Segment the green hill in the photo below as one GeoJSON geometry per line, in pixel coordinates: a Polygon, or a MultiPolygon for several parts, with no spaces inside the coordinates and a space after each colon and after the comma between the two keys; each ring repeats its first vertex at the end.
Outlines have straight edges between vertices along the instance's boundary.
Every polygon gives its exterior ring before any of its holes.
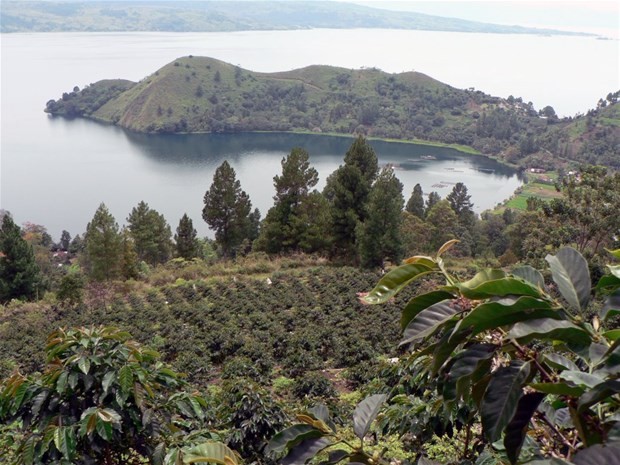
{"type": "Polygon", "coordinates": [[[563,160],[595,162],[600,158],[611,167],[620,165],[608,152],[617,148],[617,140],[620,135],[620,121],[615,100],[610,100],[609,105],[582,117],[559,120],[550,106],[537,113],[531,103],[525,103],[519,98],[500,99],[478,91],[457,89],[417,72],[390,74],[374,68],[354,70],[328,66],[314,66],[278,73],[253,72],[212,58],[190,56],[177,59],[137,83],[121,80],[105,80],[63,95],[62,99],[48,102],[46,111],[54,115],[80,116],[114,124],[138,132],[159,133],[270,131],[304,131],[347,134],[362,133],[372,137],[432,141],[469,146],[481,152],[519,165],[551,168],[563,160]]]}

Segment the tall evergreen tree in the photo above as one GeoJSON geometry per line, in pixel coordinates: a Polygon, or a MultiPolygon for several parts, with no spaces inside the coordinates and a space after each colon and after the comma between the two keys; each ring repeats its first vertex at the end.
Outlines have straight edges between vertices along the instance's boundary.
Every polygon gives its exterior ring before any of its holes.
{"type": "Polygon", "coordinates": [[[324,193],[331,206],[331,231],[333,239],[334,254],[347,257],[355,256],[356,248],[356,229],[359,223],[365,220],[367,213],[367,200],[373,182],[377,176],[378,162],[375,152],[363,137],[359,136],[348,150],[345,156],[345,164],[341,166],[333,173],[328,178],[324,193]]]}
{"type": "Polygon", "coordinates": [[[236,173],[226,160],[216,170],[211,187],[205,194],[204,199],[203,218],[215,233],[215,237],[222,250],[223,257],[233,256],[239,246],[252,232],[252,223],[250,215],[251,209],[251,203],[249,197],[241,188],[240,182],[236,178],[236,173]]]}
{"type": "Polygon", "coordinates": [[[61,234],[59,245],[61,250],[66,251],[68,252],[71,241],[71,236],[69,232],[65,230],[63,230],[61,234]]]}
{"type": "Polygon", "coordinates": [[[170,227],[163,216],[155,210],[150,208],[146,202],[142,201],[137,206],[133,208],[127,219],[128,227],[134,242],[136,252],[139,260],[145,261],[150,264],[158,264],[166,262],[170,258],[172,245],[171,240],[172,233],[170,227]]]}
{"type": "Polygon", "coordinates": [[[15,224],[10,214],[5,212],[0,230],[0,301],[4,302],[13,299],[30,299],[35,296],[40,279],[39,272],[32,247],[21,237],[21,228],[15,224]]]}
{"type": "Polygon", "coordinates": [[[302,250],[303,235],[310,229],[314,228],[314,217],[308,216],[309,211],[313,209],[310,204],[310,191],[318,182],[318,172],[310,166],[308,153],[300,148],[294,148],[288,156],[282,159],[282,174],[274,176],[274,186],[276,190],[273,206],[268,212],[263,224],[260,236],[256,244],[257,250],[263,250],[269,253],[278,253],[286,251],[302,250]]]}
{"type": "Polygon", "coordinates": [[[115,219],[103,202],[98,208],[92,220],[88,224],[84,240],[85,242],[85,252],[86,267],[90,276],[94,279],[99,281],[116,278],[120,275],[122,268],[122,261],[123,253],[121,236],[119,232],[119,227],[115,219]]]}
{"type": "Polygon", "coordinates": [[[418,182],[414,187],[411,196],[408,201],[406,205],[405,210],[423,220],[425,211],[424,204],[423,191],[420,184],[418,182]]]}
{"type": "Polygon", "coordinates": [[[467,227],[472,225],[474,218],[473,205],[471,202],[471,195],[468,194],[468,190],[464,183],[458,182],[453,188],[446,198],[454,212],[456,213],[460,223],[467,227]]]}
{"type": "Polygon", "coordinates": [[[430,211],[441,199],[440,195],[436,192],[434,191],[429,194],[426,203],[425,216],[429,216],[428,215],[430,211]]]}
{"type": "Polygon", "coordinates": [[[367,267],[383,266],[385,258],[397,263],[401,260],[403,253],[403,245],[401,235],[402,212],[404,204],[404,199],[402,193],[403,185],[396,177],[392,166],[386,166],[381,171],[370,193],[368,203],[368,215],[365,221],[359,224],[357,231],[357,243],[362,266],[367,267]]]}
{"type": "Polygon", "coordinates": [[[124,227],[121,232],[121,267],[120,271],[123,278],[126,279],[135,279],[139,277],[138,262],[138,256],[135,247],[135,242],[128,228],[124,227]]]}
{"type": "Polygon", "coordinates": [[[182,218],[181,218],[174,237],[176,245],[176,255],[187,260],[197,257],[199,248],[197,238],[197,232],[193,225],[192,220],[185,213],[182,218]]]}

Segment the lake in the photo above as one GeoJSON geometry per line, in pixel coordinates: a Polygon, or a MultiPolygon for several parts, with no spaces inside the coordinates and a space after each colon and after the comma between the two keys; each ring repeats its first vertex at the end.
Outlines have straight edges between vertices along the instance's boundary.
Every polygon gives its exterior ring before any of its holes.
{"type": "MultiPolygon", "coordinates": [[[[351,139],[337,137],[264,134],[165,136],[140,135],[89,121],[52,118],[42,112],[47,100],[60,97],[63,92],[107,77],[138,80],[178,57],[189,54],[211,56],[257,71],[287,70],[313,64],[326,64],[354,68],[374,66],[390,72],[418,70],[457,87],[474,87],[499,96],[515,95],[534,102],[537,109],[551,103],[560,115],[587,111],[599,98],[618,87],[618,42],[579,37],[550,37],[377,30],[308,30],[222,33],[106,33],[2,34],[0,207],[11,211],[18,223],[29,221],[46,226],[56,240],[64,228],[73,234],[82,233],[100,202],[105,202],[120,223],[141,199],[165,215],[174,230],[182,214],[187,211],[202,235],[207,233],[206,225],[201,219],[202,197],[210,185],[215,167],[228,158],[252,201],[264,215],[272,203],[274,175],[280,173],[280,159],[295,146],[307,148],[320,175],[320,187],[342,160],[351,139]]],[[[492,207],[511,194],[520,182],[515,173],[487,159],[459,154],[452,150],[410,145],[373,142],[381,163],[395,163],[407,197],[417,181],[427,193],[434,189],[445,197],[454,182],[466,182],[477,211],[492,207]]]]}

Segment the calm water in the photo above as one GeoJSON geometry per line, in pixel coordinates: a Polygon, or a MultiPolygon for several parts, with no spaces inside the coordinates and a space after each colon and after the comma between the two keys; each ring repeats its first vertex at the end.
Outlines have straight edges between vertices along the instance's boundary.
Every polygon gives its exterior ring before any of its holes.
{"type": "MultiPolygon", "coordinates": [[[[46,101],[77,85],[81,86],[105,78],[124,78],[138,80],[179,56],[191,54],[216,57],[256,71],[286,70],[317,63],[356,68],[373,65],[391,73],[416,69],[457,87],[474,87],[502,97],[512,94],[534,102],[537,109],[549,103],[561,114],[571,114],[591,108],[599,97],[618,87],[618,42],[580,38],[482,35],[415,31],[314,30],[308,31],[186,34],[152,33],[103,34],[2,34],[0,207],[11,211],[18,222],[30,221],[45,225],[56,239],[64,228],[74,234],[83,232],[99,203],[105,202],[120,223],[141,199],[164,214],[174,228],[184,211],[191,215],[201,234],[208,231],[200,216],[202,197],[212,181],[213,170],[226,158],[230,161],[254,204],[265,214],[273,195],[272,177],[280,171],[280,160],[294,145],[307,148],[324,184],[326,176],[338,166],[351,140],[343,138],[256,134],[234,135],[146,136],[87,121],[50,118],[42,112],[46,101]],[[514,58],[529,52],[528,60],[514,58]]],[[[520,182],[513,173],[485,159],[460,155],[456,152],[398,144],[373,143],[382,163],[395,163],[408,195],[416,181],[421,183],[425,192],[436,190],[445,197],[452,183],[462,181],[468,186],[477,210],[489,208],[510,195],[520,182]],[[421,155],[434,155],[437,160],[422,160],[421,155]],[[431,187],[442,182],[445,187],[431,187]]]]}

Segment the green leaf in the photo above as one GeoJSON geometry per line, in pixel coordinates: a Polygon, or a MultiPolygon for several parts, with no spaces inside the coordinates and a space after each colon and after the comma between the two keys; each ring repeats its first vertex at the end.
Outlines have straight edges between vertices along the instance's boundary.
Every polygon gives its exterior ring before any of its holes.
{"type": "Polygon", "coordinates": [[[555,256],[549,255],[545,257],[550,266],[554,282],[556,283],[561,294],[571,307],[576,310],[583,312],[587,306],[590,297],[591,283],[588,266],[586,261],[580,253],[571,248],[561,248],[555,256]]]}
{"type": "Polygon", "coordinates": [[[460,323],[459,329],[463,329],[472,328],[472,335],[480,334],[480,332],[516,323],[520,321],[524,321],[543,317],[558,318],[562,317],[561,313],[551,309],[550,303],[530,296],[523,296],[517,297],[509,296],[493,301],[483,303],[474,308],[460,323]]]}
{"type": "Polygon", "coordinates": [[[544,358],[547,364],[555,369],[560,371],[564,370],[568,370],[579,371],[578,366],[573,362],[567,358],[559,354],[555,353],[545,353],[544,358]]]}
{"type": "Polygon", "coordinates": [[[292,450],[281,462],[282,465],[303,465],[321,451],[333,444],[326,438],[322,437],[320,438],[314,438],[303,441],[292,450]]]}
{"type": "Polygon", "coordinates": [[[541,393],[530,393],[522,396],[519,400],[515,414],[506,428],[504,439],[504,446],[509,459],[512,464],[515,464],[518,460],[522,445],[525,438],[528,426],[531,419],[545,395],[541,393]]]}
{"type": "Polygon", "coordinates": [[[329,409],[323,404],[317,404],[308,410],[308,413],[316,419],[323,421],[332,431],[336,432],[336,426],[333,420],[331,419],[329,409]]]}
{"type": "Polygon", "coordinates": [[[64,391],[67,385],[68,377],[69,373],[67,371],[63,371],[60,375],[56,381],[56,389],[57,393],[62,394],[64,391]]]}
{"type": "Polygon", "coordinates": [[[53,439],[55,445],[57,449],[63,456],[67,460],[71,461],[76,450],[76,439],[74,430],[72,426],[66,426],[64,427],[60,426],[55,428],[53,439]]]}
{"type": "Polygon", "coordinates": [[[483,363],[491,358],[497,349],[497,345],[482,343],[471,345],[454,357],[454,363],[450,367],[444,387],[444,399],[453,400],[458,398],[458,392],[457,385],[470,378],[478,369],[483,363]]]}
{"type": "Polygon", "coordinates": [[[119,381],[123,394],[129,394],[133,386],[133,373],[130,366],[126,365],[121,368],[119,375],[119,381]]]}
{"type": "Polygon", "coordinates": [[[368,295],[362,298],[363,302],[369,304],[378,304],[386,302],[397,294],[411,282],[427,274],[438,271],[438,268],[431,268],[428,266],[414,263],[400,266],[392,270],[385,275],[368,295]]]}
{"type": "Polygon", "coordinates": [[[495,442],[500,437],[502,432],[514,416],[520,399],[522,395],[522,388],[530,374],[530,362],[526,363],[516,360],[512,360],[509,366],[500,368],[495,371],[492,376],[481,403],[481,417],[484,434],[490,442],[495,442]]]}
{"type": "Polygon", "coordinates": [[[620,314],[620,289],[608,296],[602,309],[601,310],[601,319],[604,321],[613,316],[620,314]]]}
{"type": "Polygon", "coordinates": [[[385,394],[377,394],[368,397],[361,401],[356,407],[353,415],[354,431],[357,437],[363,440],[369,429],[372,422],[374,421],[387,397],[385,394]]]}
{"type": "Polygon", "coordinates": [[[401,328],[404,330],[412,319],[423,310],[441,301],[453,299],[454,297],[451,293],[442,290],[439,290],[419,295],[410,300],[402,311],[401,320],[401,328]]]}
{"type": "Polygon", "coordinates": [[[620,464],[620,446],[614,444],[608,445],[595,444],[580,451],[576,454],[572,460],[575,465],[616,465],[620,464]]]}
{"type": "Polygon", "coordinates": [[[620,265],[608,265],[607,267],[612,275],[617,278],[620,279],[620,265]]]}
{"type": "Polygon", "coordinates": [[[99,409],[97,413],[99,417],[103,421],[116,424],[120,424],[121,420],[121,416],[115,410],[107,408],[103,409],[99,409]]]}
{"type": "Polygon", "coordinates": [[[452,305],[453,301],[447,300],[433,305],[422,311],[412,320],[404,331],[403,338],[400,344],[402,345],[410,343],[416,340],[424,338],[432,334],[441,326],[448,321],[455,315],[461,311],[457,305],[452,305]]]}
{"type": "Polygon", "coordinates": [[[610,292],[616,289],[620,286],[620,279],[615,276],[610,275],[606,275],[601,277],[595,288],[597,292],[610,292]]]}
{"type": "Polygon", "coordinates": [[[207,442],[198,445],[186,450],[184,454],[184,463],[192,464],[193,463],[215,463],[221,465],[237,465],[239,464],[236,453],[225,445],[218,442],[207,442]]]}
{"type": "Polygon", "coordinates": [[[78,360],[78,366],[81,371],[86,375],[88,374],[90,367],[90,361],[88,358],[84,357],[80,357],[78,360]]]}
{"type": "Polygon", "coordinates": [[[611,341],[615,341],[619,339],[620,339],[620,329],[613,329],[615,330],[606,331],[603,335],[603,336],[611,341]]]}
{"type": "Polygon", "coordinates": [[[565,320],[555,320],[546,318],[545,318],[516,323],[507,335],[508,338],[517,340],[521,343],[527,343],[535,339],[561,341],[582,347],[588,347],[591,342],[591,336],[583,329],[565,320]]]}
{"type": "Polygon", "coordinates": [[[565,380],[570,381],[579,386],[583,386],[585,387],[592,388],[599,384],[603,383],[605,380],[595,375],[578,371],[567,370],[560,373],[560,378],[565,380]]]}
{"type": "Polygon", "coordinates": [[[97,415],[96,425],[96,429],[99,436],[106,441],[111,441],[113,437],[113,431],[112,423],[104,421],[97,415]]]}
{"type": "Polygon", "coordinates": [[[108,371],[104,376],[102,380],[102,387],[104,392],[108,392],[109,389],[111,385],[116,379],[116,372],[114,371],[108,371]]]}
{"type": "Polygon", "coordinates": [[[438,251],[436,255],[437,258],[441,257],[441,255],[442,255],[449,250],[458,243],[460,242],[460,241],[456,239],[452,239],[443,244],[438,251]]]}
{"type": "Polygon", "coordinates": [[[271,439],[265,449],[265,454],[270,454],[274,453],[279,454],[283,452],[287,449],[293,448],[294,446],[307,439],[320,437],[324,435],[322,432],[310,425],[306,424],[297,424],[278,433],[271,439]]]}
{"type": "Polygon", "coordinates": [[[23,446],[22,453],[20,457],[23,465],[33,465],[34,461],[37,443],[37,438],[38,439],[35,435],[31,435],[25,442],[23,446]]]}
{"type": "Polygon", "coordinates": [[[524,265],[526,266],[521,266],[512,270],[511,274],[514,276],[519,277],[540,289],[544,289],[545,287],[544,279],[541,273],[537,270],[529,265],[524,265]]]}
{"type": "Polygon", "coordinates": [[[152,453],[151,458],[153,465],[164,465],[165,456],[166,450],[166,446],[165,442],[160,442],[155,448],[152,453]]]}
{"type": "Polygon", "coordinates": [[[577,386],[572,386],[565,383],[557,382],[551,383],[531,383],[529,386],[538,391],[549,394],[560,395],[566,395],[574,397],[578,397],[584,392],[584,388],[577,386]]]}
{"type": "Polygon", "coordinates": [[[620,249],[610,250],[606,248],[605,249],[605,250],[617,259],[619,259],[620,261],[620,249]]]}
{"type": "Polygon", "coordinates": [[[615,394],[620,393],[620,380],[611,380],[598,384],[580,398],[578,404],[578,413],[582,413],[590,407],[598,403],[615,394]]]}

